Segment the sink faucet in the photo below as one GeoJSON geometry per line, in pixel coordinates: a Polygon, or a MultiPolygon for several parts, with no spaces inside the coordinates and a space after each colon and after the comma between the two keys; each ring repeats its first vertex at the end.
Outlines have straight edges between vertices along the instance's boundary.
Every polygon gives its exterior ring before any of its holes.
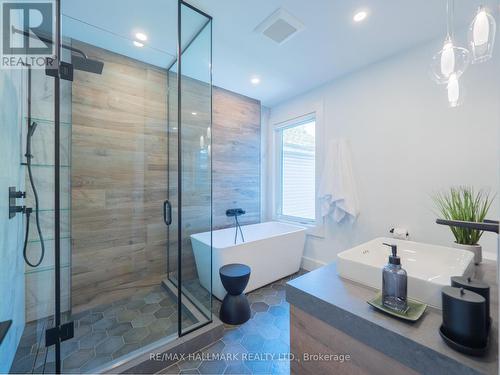
{"type": "Polygon", "coordinates": [[[437,224],[463,228],[473,229],[477,230],[490,232],[499,233],[499,221],[491,220],[485,220],[482,222],[478,222],[462,221],[456,220],[436,219],[437,224]]]}

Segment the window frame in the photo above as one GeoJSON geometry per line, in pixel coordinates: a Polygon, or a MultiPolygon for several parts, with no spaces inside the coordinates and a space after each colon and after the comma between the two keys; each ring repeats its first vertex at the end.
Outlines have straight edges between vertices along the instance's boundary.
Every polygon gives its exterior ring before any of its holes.
{"type": "Polygon", "coordinates": [[[312,96],[302,99],[278,106],[270,110],[268,122],[266,126],[266,142],[268,153],[267,161],[266,186],[266,195],[268,198],[264,217],[269,220],[287,222],[283,219],[278,220],[276,216],[276,203],[275,194],[277,157],[275,147],[276,141],[274,128],[290,121],[304,116],[310,114],[315,114],[316,122],[316,212],[316,221],[314,225],[306,225],[295,222],[288,222],[289,224],[305,227],[307,237],[322,239],[326,238],[326,222],[325,218],[321,216],[321,206],[320,201],[317,197],[317,193],[321,179],[325,162],[324,157],[327,135],[325,119],[325,112],[324,99],[312,96]]]}
{"type": "Polygon", "coordinates": [[[275,166],[273,175],[275,179],[274,190],[274,200],[273,219],[279,221],[293,223],[309,227],[315,227],[318,221],[318,212],[316,192],[317,190],[317,183],[315,183],[315,194],[314,198],[315,202],[315,218],[312,219],[282,214],[283,193],[283,147],[283,131],[287,129],[303,125],[310,122],[314,121],[315,125],[315,176],[317,173],[318,153],[317,140],[317,132],[318,128],[316,112],[312,112],[275,124],[273,127],[274,150],[275,158],[275,166]]]}

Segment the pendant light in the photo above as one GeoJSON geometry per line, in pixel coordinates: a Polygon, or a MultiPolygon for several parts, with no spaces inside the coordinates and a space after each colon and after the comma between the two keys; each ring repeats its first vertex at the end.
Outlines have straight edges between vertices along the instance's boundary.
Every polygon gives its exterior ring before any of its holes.
{"type": "Polygon", "coordinates": [[[496,26],[495,18],[489,13],[485,7],[480,6],[475,17],[470,26],[468,34],[468,40],[470,49],[472,53],[472,63],[474,64],[483,62],[488,60],[492,57],[495,40],[496,26]]]}
{"type": "Polygon", "coordinates": [[[447,35],[442,48],[437,54],[433,56],[431,67],[432,75],[435,81],[440,84],[447,84],[452,74],[454,74],[457,79],[462,75],[467,68],[470,62],[470,54],[468,50],[464,48],[456,46],[454,40],[453,28],[454,6],[454,0],[447,0],[447,35]]]}
{"type": "Polygon", "coordinates": [[[464,91],[459,79],[455,73],[452,73],[449,78],[447,85],[447,95],[449,106],[453,108],[460,106],[463,102],[464,95],[464,91]]]}

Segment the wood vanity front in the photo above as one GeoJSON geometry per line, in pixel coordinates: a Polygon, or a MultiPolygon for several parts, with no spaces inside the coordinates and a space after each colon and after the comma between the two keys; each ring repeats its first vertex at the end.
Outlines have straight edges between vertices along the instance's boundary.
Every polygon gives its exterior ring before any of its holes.
{"type": "Polygon", "coordinates": [[[418,373],[376,350],[294,306],[290,306],[290,344],[293,361],[291,361],[290,368],[292,374],[334,374],[338,375],[369,374],[385,375],[390,374],[413,375],[418,373]]]}

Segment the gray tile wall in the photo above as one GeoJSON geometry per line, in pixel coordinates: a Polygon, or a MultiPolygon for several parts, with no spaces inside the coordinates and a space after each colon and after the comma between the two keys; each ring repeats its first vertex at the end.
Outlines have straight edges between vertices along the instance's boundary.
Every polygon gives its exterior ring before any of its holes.
{"type": "MultiPolygon", "coordinates": [[[[32,88],[31,102],[32,118],[38,125],[32,139],[32,170],[39,197],[40,217],[45,246],[45,256],[43,262],[36,269],[25,264],[26,302],[26,321],[32,321],[50,316],[54,313],[54,280],[55,276],[54,265],[54,177],[55,173],[54,160],[54,79],[45,75],[45,70],[33,69],[31,82],[32,88]]],[[[70,258],[71,250],[70,215],[71,201],[70,197],[71,155],[71,82],[61,80],[60,108],[61,120],[60,130],[61,140],[60,148],[61,164],[60,174],[61,182],[60,186],[61,224],[61,281],[62,311],[68,311],[70,303],[70,258]]],[[[31,219],[28,249],[29,259],[35,263],[39,258],[41,247],[35,224],[35,215],[31,219]]],[[[33,193],[26,173],[25,182],[27,194],[26,205],[34,208],[33,193]]],[[[24,154],[26,132],[26,119],[23,123],[22,145],[24,154]]],[[[63,50],[63,56],[68,62],[69,58],[68,51],[63,50]]]]}
{"type": "Polygon", "coordinates": [[[0,195],[0,254],[0,321],[13,320],[13,323],[6,337],[0,346],[0,373],[8,372],[24,327],[24,282],[22,250],[23,232],[23,217],[19,215],[12,219],[8,219],[8,202],[6,198],[9,186],[15,186],[20,190],[24,190],[24,169],[21,165],[21,127],[23,116],[23,72],[19,70],[11,70],[1,69],[0,74],[0,195]]]}

